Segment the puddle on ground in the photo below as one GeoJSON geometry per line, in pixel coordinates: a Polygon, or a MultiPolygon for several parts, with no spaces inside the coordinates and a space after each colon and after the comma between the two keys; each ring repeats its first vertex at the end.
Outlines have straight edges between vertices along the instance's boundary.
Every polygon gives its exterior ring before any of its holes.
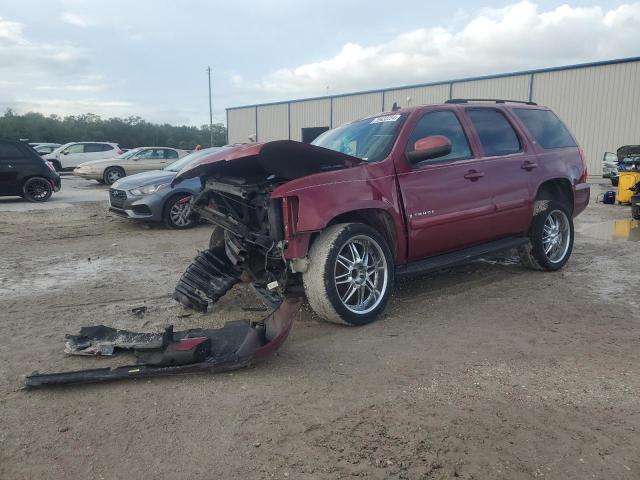
{"type": "Polygon", "coordinates": [[[580,233],[591,237],[603,240],[612,240],[635,241],[640,242],[640,221],[636,220],[617,220],[595,224],[587,227],[581,230],[580,233]]]}

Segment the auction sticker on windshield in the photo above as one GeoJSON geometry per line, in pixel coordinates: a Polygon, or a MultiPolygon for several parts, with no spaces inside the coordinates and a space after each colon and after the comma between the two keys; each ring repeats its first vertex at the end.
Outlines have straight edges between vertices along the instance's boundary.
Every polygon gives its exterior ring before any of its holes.
{"type": "Polygon", "coordinates": [[[398,120],[401,116],[402,115],[396,114],[394,115],[390,115],[377,117],[375,118],[370,122],[371,124],[385,122],[394,122],[398,120]]]}

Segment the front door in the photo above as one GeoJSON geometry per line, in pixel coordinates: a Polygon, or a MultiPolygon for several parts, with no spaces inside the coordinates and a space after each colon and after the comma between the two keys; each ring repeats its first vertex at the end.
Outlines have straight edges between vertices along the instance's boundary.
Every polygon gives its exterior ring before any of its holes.
{"type": "Polygon", "coordinates": [[[0,142],[0,195],[20,195],[21,186],[18,183],[18,177],[25,172],[22,172],[24,169],[25,154],[15,145],[8,143],[4,144],[0,142]]]}
{"type": "Polygon", "coordinates": [[[491,229],[488,224],[493,212],[492,202],[484,167],[484,161],[473,154],[467,137],[454,110],[428,111],[417,121],[407,143],[406,152],[413,151],[415,142],[419,139],[433,135],[442,135],[448,138],[452,145],[452,152],[446,156],[422,162],[411,167],[398,168],[398,180],[404,203],[408,226],[408,260],[413,261],[459,249],[486,241],[490,235],[491,229]]]}
{"type": "Polygon", "coordinates": [[[136,173],[153,170],[159,170],[163,168],[168,164],[165,158],[165,149],[159,148],[147,148],[149,149],[144,149],[137,153],[131,160],[133,160],[128,166],[132,173],[136,173]]]}

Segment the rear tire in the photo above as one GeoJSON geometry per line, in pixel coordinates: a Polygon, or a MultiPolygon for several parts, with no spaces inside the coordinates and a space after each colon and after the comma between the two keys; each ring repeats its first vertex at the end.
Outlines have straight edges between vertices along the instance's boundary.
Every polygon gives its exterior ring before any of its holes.
{"type": "Polygon", "coordinates": [[[175,195],[168,200],[164,208],[163,221],[166,226],[173,229],[188,229],[194,227],[197,223],[197,218],[192,215],[189,201],[181,202],[185,199],[190,199],[192,195],[175,195]]]}
{"type": "Polygon", "coordinates": [[[107,185],[111,185],[121,178],[125,177],[126,175],[125,171],[119,167],[110,167],[105,170],[103,176],[103,180],[107,185]]]}
{"type": "Polygon", "coordinates": [[[390,297],[394,280],[394,263],[392,254],[384,238],[367,225],[355,223],[333,225],[323,231],[313,244],[309,253],[310,261],[308,271],[302,275],[306,296],[311,307],[321,317],[331,322],[353,326],[362,325],[372,322],[384,309],[390,297]]]}
{"type": "Polygon", "coordinates": [[[50,181],[42,177],[31,177],[23,184],[23,198],[32,202],[45,202],[50,198],[53,192],[53,188],[50,181]]]}
{"type": "Polygon", "coordinates": [[[571,255],[574,239],[574,228],[571,213],[565,204],[554,200],[537,200],[534,205],[534,215],[529,234],[530,242],[519,250],[521,261],[523,265],[529,268],[540,270],[553,271],[561,269],[566,263],[571,255]]]}

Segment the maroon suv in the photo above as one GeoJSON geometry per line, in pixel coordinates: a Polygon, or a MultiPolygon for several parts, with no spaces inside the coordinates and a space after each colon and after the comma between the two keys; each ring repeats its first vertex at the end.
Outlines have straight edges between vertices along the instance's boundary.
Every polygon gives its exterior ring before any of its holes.
{"type": "Polygon", "coordinates": [[[192,200],[193,213],[216,224],[208,250],[197,257],[176,288],[175,297],[184,304],[203,310],[241,279],[249,281],[265,298],[277,303],[285,293],[302,284],[311,308],[327,320],[353,325],[369,323],[385,308],[396,276],[417,274],[448,267],[516,247],[525,265],[549,271],[560,269],[570,257],[574,239],[573,218],[586,208],[590,195],[584,156],[568,129],[550,109],[529,102],[452,100],[442,104],[403,109],[362,119],[325,132],[310,145],[289,141],[240,145],[210,155],[182,170],[174,182],[199,175],[204,191],[192,200]]]}

